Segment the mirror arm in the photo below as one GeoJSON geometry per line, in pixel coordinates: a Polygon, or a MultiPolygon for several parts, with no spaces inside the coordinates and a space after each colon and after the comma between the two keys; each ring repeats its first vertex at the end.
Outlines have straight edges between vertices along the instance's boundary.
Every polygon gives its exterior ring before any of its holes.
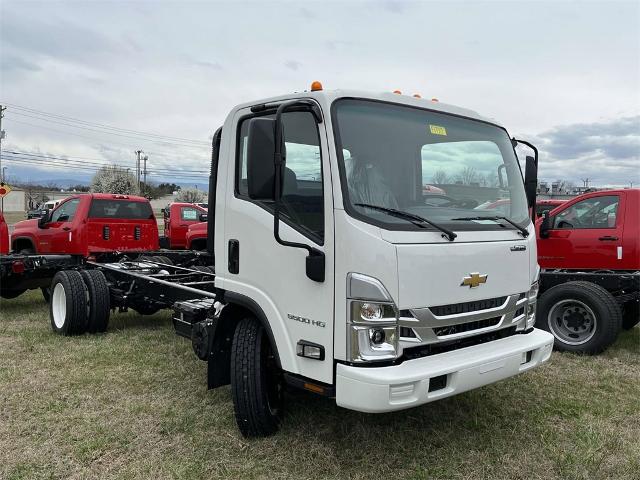
{"type": "Polygon", "coordinates": [[[279,244],[290,247],[306,249],[309,253],[307,260],[307,276],[314,281],[323,282],[325,278],[324,257],[324,252],[302,243],[286,241],[281,238],[279,232],[282,187],[281,183],[282,179],[282,170],[283,166],[286,162],[286,153],[282,149],[283,143],[282,114],[288,109],[304,104],[310,104],[311,102],[302,101],[294,100],[296,101],[285,102],[279,105],[276,112],[274,139],[275,144],[274,159],[275,169],[274,190],[274,237],[279,244]]]}

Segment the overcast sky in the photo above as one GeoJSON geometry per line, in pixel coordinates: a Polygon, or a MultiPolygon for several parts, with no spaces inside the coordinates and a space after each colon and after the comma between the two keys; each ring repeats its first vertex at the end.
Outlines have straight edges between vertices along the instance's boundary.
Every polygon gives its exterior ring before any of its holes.
{"type": "MultiPolygon", "coordinates": [[[[2,124],[7,133],[2,150],[134,165],[134,149],[141,148],[149,154],[150,180],[162,180],[160,172],[174,169],[207,170],[209,138],[235,104],[267,96],[307,89],[312,80],[321,80],[326,89],[349,88],[383,91],[398,89],[470,108],[502,122],[514,135],[532,140],[541,148],[541,179],[564,178],[582,186],[582,178],[591,178],[591,185],[640,185],[640,2],[381,2],[141,2],[41,2],[0,0],[0,103],[9,104],[2,124]],[[119,130],[108,136],[102,128],[75,122],[18,108],[13,105],[120,128],[169,136],[169,143],[119,130]]],[[[9,173],[38,177],[32,165],[5,162],[9,173]]],[[[47,178],[68,178],[75,168],[55,166],[47,178]]]]}

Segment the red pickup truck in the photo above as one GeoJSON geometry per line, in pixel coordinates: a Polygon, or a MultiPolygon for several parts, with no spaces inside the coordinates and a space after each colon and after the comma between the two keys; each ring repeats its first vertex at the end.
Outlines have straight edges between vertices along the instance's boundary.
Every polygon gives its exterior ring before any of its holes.
{"type": "Polygon", "coordinates": [[[2,213],[0,213],[0,255],[5,255],[9,253],[9,240],[8,227],[2,213]]]}
{"type": "Polygon", "coordinates": [[[46,254],[69,254],[87,257],[93,253],[120,251],[138,251],[159,250],[158,226],[149,201],[143,197],[109,194],[81,194],[67,198],[47,214],[39,219],[25,220],[15,224],[12,236],[12,248],[14,252],[46,254]]]}
{"type": "Polygon", "coordinates": [[[556,337],[555,345],[557,349],[593,354],[600,352],[615,340],[621,328],[632,329],[640,320],[639,305],[640,295],[640,189],[624,189],[593,192],[579,196],[544,214],[536,223],[538,259],[541,270],[540,295],[537,307],[537,326],[550,332],[556,337]]]}
{"type": "Polygon", "coordinates": [[[207,209],[195,204],[189,203],[173,202],[163,209],[164,225],[164,236],[160,240],[162,248],[179,249],[190,248],[187,244],[187,232],[190,226],[207,221],[207,209]]]}

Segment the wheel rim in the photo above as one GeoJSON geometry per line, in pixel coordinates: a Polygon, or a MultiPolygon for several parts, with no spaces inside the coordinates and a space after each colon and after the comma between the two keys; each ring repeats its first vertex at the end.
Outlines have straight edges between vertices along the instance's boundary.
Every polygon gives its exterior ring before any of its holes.
{"type": "Polygon", "coordinates": [[[60,329],[63,327],[66,319],[66,296],[64,287],[60,282],[54,287],[53,294],[51,300],[52,304],[52,313],[55,326],[60,329]]]}
{"type": "Polygon", "coordinates": [[[597,318],[592,309],[584,303],[578,300],[571,299],[558,302],[550,309],[548,316],[548,325],[552,334],[561,341],[569,345],[581,345],[592,339],[596,332],[597,324],[597,318]]]}

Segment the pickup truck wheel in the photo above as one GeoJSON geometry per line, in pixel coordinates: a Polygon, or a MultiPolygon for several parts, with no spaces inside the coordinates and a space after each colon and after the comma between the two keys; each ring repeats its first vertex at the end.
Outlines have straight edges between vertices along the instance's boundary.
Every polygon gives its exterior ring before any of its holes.
{"type": "Polygon", "coordinates": [[[51,298],[51,287],[41,287],[41,291],[44,299],[46,303],[49,303],[51,298]]]}
{"type": "Polygon", "coordinates": [[[283,391],[281,373],[278,368],[274,353],[267,334],[263,326],[254,317],[247,317],[239,322],[234,333],[231,355],[231,384],[236,420],[239,429],[244,437],[263,437],[273,434],[278,430],[282,409],[283,391]]]}
{"type": "Polygon", "coordinates": [[[88,316],[87,331],[91,333],[100,332],[104,332],[107,330],[110,313],[110,294],[107,282],[103,272],[96,270],[82,270],[81,275],[88,292],[89,302],[89,311],[88,316]]]}
{"type": "Polygon", "coordinates": [[[557,350],[568,351],[593,355],[601,352],[614,342],[622,326],[621,309],[611,294],[603,288],[590,282],[576,281],[562,284],[548,290],[539,298],[536,325],[554,335],[555,339],[554,345],[557,350]]]}
{"type": "Polygon", "coordinates": [[[633,302],[629,302],[624,305],[624,310],[623,319],[622,323],[623,329],[628,330],[634,327],[640,322],[640,303],[637,301],[633,302]]]}
{"type": "Polygon", "coordinates": [[[57,333],[66,336],[83,333],[85,331],[88,317],[87,290],[80,274],[75,271],[60,271],[54,276],[51,287],[52,293],[50,304],[50,317],[52,329],[57,333]]]}

